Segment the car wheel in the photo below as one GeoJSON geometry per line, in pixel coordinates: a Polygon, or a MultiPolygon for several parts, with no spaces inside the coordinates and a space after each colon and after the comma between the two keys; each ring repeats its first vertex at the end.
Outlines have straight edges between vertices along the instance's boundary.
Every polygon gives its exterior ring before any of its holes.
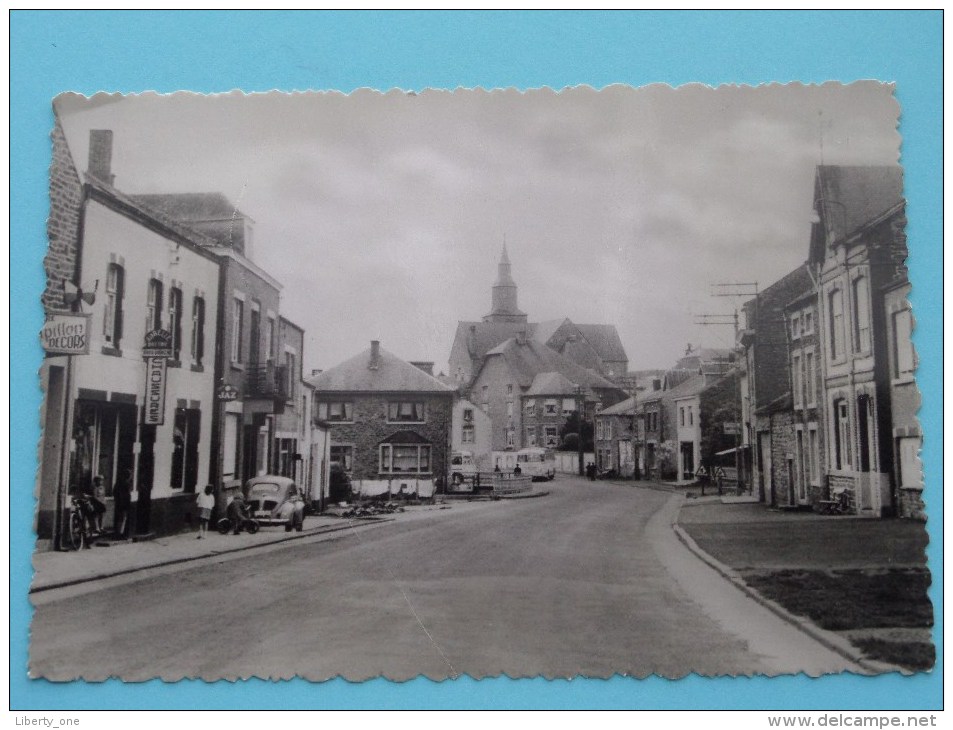
{"type": "Polygon", "coordinates": [[[302,513],[299,517],[295,530],[298,532],[302,532],[303,530],[303,526],[304,516],[302,513]]]}

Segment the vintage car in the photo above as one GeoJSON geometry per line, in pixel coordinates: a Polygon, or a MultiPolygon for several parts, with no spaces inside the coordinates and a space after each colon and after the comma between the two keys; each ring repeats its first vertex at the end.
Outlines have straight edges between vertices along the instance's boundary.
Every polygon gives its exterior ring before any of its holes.
{"type": "Polygon", "coordinates": [[[296,530],[301,531],[303,527],[305,503],[295,482],[289,478],[280,476],[264,475],[247,480],[245,487],[246,502],[250,505],[250,516],[263,526],[283,525],[286,531],[296,530]]]}

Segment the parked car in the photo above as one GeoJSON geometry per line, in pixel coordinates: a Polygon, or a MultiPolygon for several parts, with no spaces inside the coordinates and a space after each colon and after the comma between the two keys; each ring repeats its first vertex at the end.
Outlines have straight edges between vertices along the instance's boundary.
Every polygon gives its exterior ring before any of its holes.
{"type": "Polygon", "coordinates": [[[533,481],[540,480],[552,480],[555,475],[555,454],[551,449],[536,447],[528,447],[520,450],[517,454],[517,464],[521,473],[532,477],[533,481]]]}
{"type": "Polygon", "coordinates": [[[283,525],[286,531],[296,530],[301,531],[303,527],[305,503],[296,484],[292,479],[280,476],[265,475],[252,478],[245,485],[246,501],[250,507],[250,516],[263,526],[283,525]]]}

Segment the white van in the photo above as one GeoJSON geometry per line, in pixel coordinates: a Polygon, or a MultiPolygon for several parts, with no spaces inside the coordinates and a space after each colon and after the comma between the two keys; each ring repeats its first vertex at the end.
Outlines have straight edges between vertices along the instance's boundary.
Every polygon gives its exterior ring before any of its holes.
{"type": "Polygon", "coordinates": [[[528,447],[517,452],[517,464],[520,468],[522,474],[531,476],[534,480],[539,479],[553,480],[555,473],[555,454],[552,450],[539,447],[528,447]]]}

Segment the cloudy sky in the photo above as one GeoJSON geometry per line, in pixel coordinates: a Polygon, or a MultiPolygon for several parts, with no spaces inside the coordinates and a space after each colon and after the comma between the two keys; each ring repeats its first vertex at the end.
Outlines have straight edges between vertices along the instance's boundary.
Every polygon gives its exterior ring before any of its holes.
{"type": "Polygon", "coordinates": [[[710,296],[713,283],[743,281],[767,286],[805,260],[812,214],[813,172],[815,164],[893,164],[899,159],[898,108],[890,87],[870,82],[848,86],[666,87],[548,90],[379,92],[222,95],[61,96],[57,102],[74,156],[86,166],[88,129],[113,129],[115,186],[127,193],[222,192],[256,222],[253,260],[283,282],[282,312],[307,330],[305,367],[327,368],[363,349],[372,338],[404,359],[432,360],[445,369],[457,320],[478,319],[490,309],[490,290],[505,237],[522,308],[533,322],[565,316],[582,323],[615,323],[634,369],[671,366],[688,343],[727,347],[733,336],[729,327],[696,327],[694,314],[731,312],[735,301],[710,296]]]}

